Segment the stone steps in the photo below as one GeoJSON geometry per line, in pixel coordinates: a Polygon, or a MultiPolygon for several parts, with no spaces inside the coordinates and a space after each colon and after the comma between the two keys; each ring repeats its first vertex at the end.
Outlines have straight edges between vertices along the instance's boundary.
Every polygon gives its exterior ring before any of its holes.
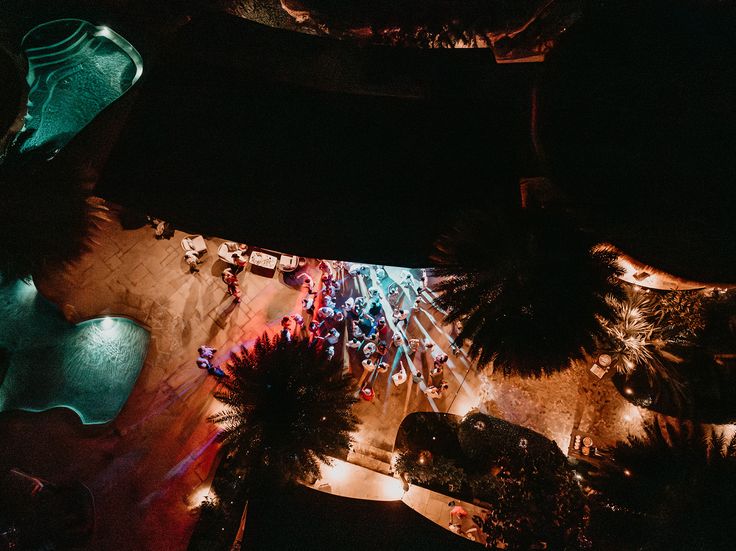
{"type": "Polygon", "coordinates": [[[366,443],[354,443],[347,456],[347,461],[380,473],[388,475],[391,473],[391,466],[392,452],[366,443]]]}

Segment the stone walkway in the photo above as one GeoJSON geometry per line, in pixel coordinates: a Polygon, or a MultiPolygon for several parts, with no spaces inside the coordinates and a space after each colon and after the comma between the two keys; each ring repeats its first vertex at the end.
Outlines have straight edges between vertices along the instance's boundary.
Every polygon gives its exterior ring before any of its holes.
{"type": "Polygon", "coordinates": [[[484,538],[473,521],[473,516],[482,516],[484,510],[479,506],[448,497],[442,494],[412,484],[408,491],[404,491],[401,480],[340,460],[333,460],[333,466],[322,465],[322,477],[310,487],[316,490],[344,497],[384,501],[400,500],[423,516],[450,531],[450,520],[459,525],[460,533],[483,544],[484,538]],[[451,502],[464,508],[468,514],[465,518],[450,518],[451,502]]]}
{"type": "MultiPolygon", "coordinates": [[[[132,316],[151,331],[151,344],[141,375],[121,414],[107,426],[84,426],[72,412],[58,409],[42,413],[13,412],[0,415],[0,434],[5,450],[0,456],[0,467],[17,467],[52,480],[77,479],[90,486],[97,500],[97,531],[90,549],[142,550],[185,549],[195,520],[190,510],[198,504],[207,487],[217,455],[216,428],[205,419],[219,407],[211,396],[217,382],[193,364],[198,346],[205,343],[219,348],[215,363],[227,361],[230,351],[266,332],[276,333],[283,315],[299,313],[305,291],[285,286],[278,275],[271,279],[245,272],[239,276],[244,300],[235,306],[219,276],[225,264],[216,258],[220,239],[207,239],[208,252],[198,274],[190,274],[179,242],[186,235],[177,231],[171,240],[156,240],[150,227],[124,231],[115,220],[102,229],[98,246],[73,267],[63,268],[36,281],[39,291],[58,305],[71,322],[107,314],[132,316]]],[[[411,379],[397,388],[389,376],[401,364],[390,357],[391,372],[376,375],[371,383],[376,397],[370,402],[361,400],[354,408],[363,423],[356,435],[357,444],[347,459],[382,472],[388,467],[398,426],[405,415],[413,411],[446,411],[463,415],[475,407],[536,430],[555,440],[565,452],[573,429],[593,432],[600,443],[609,443],[639,429],[639,412],[622,399],[608,379],[598,381],[583,366],[541,381],[478,375],[463,355],[450,357],[444,376],[450,386],[439,399],[429,399],[411,379]]],[[[434,341],[437,347],[449,352],[449,328],[442,326],[442,315],[426,300],[409,317],[405,336],[434,341]]],[[[423,349],[412,355],[404,347],[401,358],[410,371],[423,373],[424,381],[430,381],[431,353],[423,349]]],[[[370,267],[369,274],[352,279],[353,291],[365,294],[368,286],[375,283],[375,267],[370,267]]],[[[410,310],[416,298],[414,278],[398,306],[410,310]]],[[[387,282],[400,283],[406,274],[400,269],[387,268],[387,282]]],[[[307,267],[315,281],[320,281],[316,260],[307,267]]],[[[362,375],[353,358],[350,363],[356,378],[362,375]]]]}

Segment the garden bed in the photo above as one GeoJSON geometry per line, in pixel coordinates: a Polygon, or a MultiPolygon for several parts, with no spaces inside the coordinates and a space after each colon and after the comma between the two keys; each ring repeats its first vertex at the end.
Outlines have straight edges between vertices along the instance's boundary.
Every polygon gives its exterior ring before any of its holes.
{"type": "Polygon", "coordinates": [[[454,415],[419,412],[406,417],[399,428],[395,449],[398,453],[395,470],[407,481],[465,501],[487,504],[489,517],[473,519],[484,529],[489,541],[523,548],[544,541],[556,548],[580,534],[583,514],[583,495],[566,458],[554,442],[531,430],[481,413],[472,413],[462,418],[454,415]]]}

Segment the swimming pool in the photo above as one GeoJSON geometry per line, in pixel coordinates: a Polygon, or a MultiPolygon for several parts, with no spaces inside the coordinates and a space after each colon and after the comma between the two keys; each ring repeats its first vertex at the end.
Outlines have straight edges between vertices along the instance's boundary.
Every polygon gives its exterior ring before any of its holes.
{"type": "Polygon", "coordinates": [[[28,106],[24,130],[26,141],[22,143],[21,151],[26,151],[48,144],[59,150],[101,111],[131,87],[141,76],[143,69],[142,58],[132,45],[106,26],[95,26],[85,21],[76,19],[63,19],[45,23],[35,27],[23,37],[22,48],[28,62],[28,72],[27,79],[29,87],[28,106]]]}
{"type": "Polygon", "coordinates": [[[125,403],[140,373],[149,344],[149,332],[130,319],[115,317],[98,318],[74,325],[67,322],[56,307],[38,294],[33,284],[17,281],[7,285],[0,285],[0,347],[6,351],[0,356],[0,411],[19,409],[29,411],[42,411],[56,407],[66,407],[76,412],[85,424],[104,424],[115,418],[125,403]]]}

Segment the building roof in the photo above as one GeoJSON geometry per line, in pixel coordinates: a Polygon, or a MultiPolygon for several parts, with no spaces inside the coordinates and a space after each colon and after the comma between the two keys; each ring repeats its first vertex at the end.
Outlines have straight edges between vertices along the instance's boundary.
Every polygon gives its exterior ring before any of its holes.
{"type": "Polygon", "coordinates": [[[289,549],[329,551],[335,550],[370,551],[377,549],[437,551],[456,550],[477,550],[482,548],[477,544],[458,536],[428,520],[400,501],[374,501],[353,499],[333,495],[299,486],[270,495],[267,500],[250,500],[243,542],[243,549],[256,549],[265,551],[289,549]]]}
{"type": "Polygon", "coordinates": [[[269,28],[241,19],[212,15],[200,17],[180,30],[167,50],[149,67],[142,80],[139,100],[108,162],[98,190],[104,197],[168,220],[180,227],[301,255],[404,265],[425,265],[437,233],[468,207],[487,209],[501,201],[518,202],[518,151],[526,149],[529,68],[497,66],[490,51],[432,51],[360,46],[269,28]]]}
{"type": "MultiPolygon", "coordinates": [[[[204,14],[182,27],[156,59],[147,59],[138,99],[106,167],[97,191],[106,198],[168,220],[183,229],[302,255],[408,266],[426,266],[438,234],[469,210],[515,209],[519,201],[518,176],[539,173],[531,153],[529,133],[532,83],[539,75],[539,64],[496,65],[489,50],[428,50],[369,46],[275,29],[221,14],[204,14]]],[[[723,54],[714,55],[700,70],[698,51],[713,52],[729,38],[717,31],[697,49],[687,44],[677,47],[682,63],[666,58],[669,42],[648,38],[657,47],[647,56],[617,55],[616,29],[608,29],[609,40],[590,39],[575,47],[575,33],[561,43],[574,54],[566,64],[552,58],[550,87],[537,87],[537,94],[552,90],[561,97],[551,120],[541,104],[544,123],[561,116],[562,123],[542,135],[553,158],[551,176],[569,193],[573,207],[588,214],[600,236],[643,262],[679,276],[709,282],[736,282],[736,217],[731,216],[736,191],[727,175],[734,174],[733,125],[719,123],[721,134],[709,134],[709,122],[733,112],[724,101],[709,103],[707,90],[734,87],[733,68],[720,70],[723,54]],[[635,101],[630,101],[605,84],[612,78],[627,83],[635,101]],[[625,115],[628,133],[605,108],[609,103],[625,115]],[[657,87],[656,77],[671,85],[680,73],[689,76],[678,86],[657,87]],[[710,89],[698,71],[718,75],[710,89]],[[604,92],[587,95],[586,77],[604,92]],[[640,95],[633,76],[652,84],[640,95]],[[666,114],[675,109],[688,115],[683,119],[666,114]],[[590,75],[577,77],[586,66],[596,68],[590,75]],[[687,99],[690,88],[698,102],[687,99]]],[[[695,33],[700,19],[674,17],[661,32],[665,37],[684,20],[695,33]]]]}

